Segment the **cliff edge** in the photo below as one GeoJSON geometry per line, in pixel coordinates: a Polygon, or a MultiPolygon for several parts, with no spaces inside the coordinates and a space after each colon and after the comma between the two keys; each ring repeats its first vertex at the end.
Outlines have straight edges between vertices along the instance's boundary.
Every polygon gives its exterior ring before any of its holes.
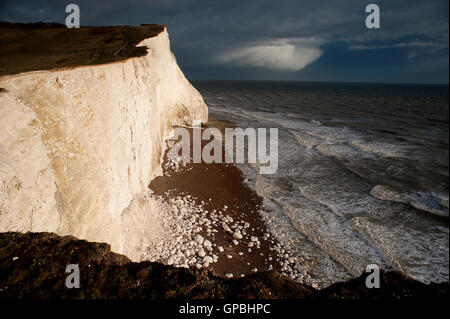
{"type": "MultiPolygon", "coordinates": [[[[161,163],[165,140],[170,136],[173,125],[191,125],[195,121],[206,122],[208,117],[207,107],[198,91],[187,81],[170,50],[169,36],[165,27],[156,25],[136,27],[110,27],[67,29],[51,24],[38,25],[17,25],[15,32],[0,32],[2,41],[10,44],[2,47],[0,77],[0,219],[0,232],[11,231],[55,232],[60,235],[70,235],[91,241],[110,243],[114,251],[122,252],[127,233],[123,231],[123,224],[147,226],[139,222],[144,219],[145,210],[139,209],[136,214],[127,214],[133,221],[124,221],[122,213],[139,194],[146,191],[151,180],[161,173],[161,163]],[[35,39],[29,44],[40,43],[35,50],[31,47],[26,52],[36,52],[36,58],[31,58],[20,50],[23,44],[13,42],[22,37],[35,39]],[[17,61],[22,55],[26,56],[20,66],[12,66],[4,61],[17,61]]],[[[11,24],[2,23],[0,28],[13,28],[11,24]]]]}

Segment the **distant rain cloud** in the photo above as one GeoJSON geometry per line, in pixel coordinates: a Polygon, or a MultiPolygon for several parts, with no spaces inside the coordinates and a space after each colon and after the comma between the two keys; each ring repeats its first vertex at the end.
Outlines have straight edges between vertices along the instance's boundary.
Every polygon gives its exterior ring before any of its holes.
{"type": "Polygon", "coordinates": [[[318,48],[300,47],[293,44],[273,44],[269,45],[262,45],[243,47],[236,49],[230,50],[219,56],[218,60],[221,62],[230,63],[236,65],[243,65],[287,71],[297,71],[319,59],[323,52],[318,48]]]}

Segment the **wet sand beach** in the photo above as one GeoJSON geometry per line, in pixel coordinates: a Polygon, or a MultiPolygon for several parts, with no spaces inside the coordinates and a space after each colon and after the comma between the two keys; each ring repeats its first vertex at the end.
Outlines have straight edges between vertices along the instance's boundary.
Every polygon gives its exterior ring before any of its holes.
{"type": "MultiPolygon", "coordinates": [[[[259,212],[263,200],[247,186],[240,170],[234,164],[216,163],[187,163],[175,169],[170,166],[168,157],[169,147],[164,157],[163,167],[165,175],[154,178],[149,187],[155,194],[165,197],[183,196],[192,196],[198,202],[204,202],[203,209],[209,212],[224,210],[226,214],[232,218],[233,222],[227,223],[231,226],[238,223],[245,231],[241,240],[234,237],[234,229],[230,227],[232,231],[226,231],[220,224],[213,228],[218,231],[208,234],[204,228],[199,234],[212,242],[215,247],[223,246],[223,251],[218,253],[218,261],[210,266],[213,273],[220,276],[232,273],[234,277],[266,270],[270,268],[278,268],[279,264],[275,262],[276,258],[274,249],[275,241],[270,237],[259,212]],[[257,243],[251,240],[257,238],[257,243]],[[238,244],[232,243],[237,240],[238,244]]],[[[229,123],[223,123],[213,120],[208,125],[220,128],[229,123]]],[[[190,132],[200,128],[189,128],[190,132]]],[[[209,142],[203,140],[202,147],[209,142]]],[[[191,137],[191,151],[193,146],[192,139],[193,133],[191,137]]]]}

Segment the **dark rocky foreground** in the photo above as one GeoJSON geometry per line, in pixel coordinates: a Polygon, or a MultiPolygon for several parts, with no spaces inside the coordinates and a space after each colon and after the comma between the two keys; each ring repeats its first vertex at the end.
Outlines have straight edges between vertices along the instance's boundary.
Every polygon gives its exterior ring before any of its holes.
{"type": "Polygon", "coordinates": [[[92,243],[69,236],[61,237],[51,233],[17,233],[9,232],[0,234],[0,299],[15,298],[151,298],[279,298],[320,299],[448,299],[449,283],[426,285],[408,278],[399,272],[381,272],[381,289],[366,289],[365,284],[365,274],[350,281],[333,285],[320,291],[294,282],[274,271],[260,273],[232,280],[215,277],[205,271],[177,268],[149,262],[133,263],[125,256],[111,252],[109,245],[101,243],[92,243]],[[65,285],[66,276],[65,269],[68,264],[80,264],[80,288],[67,289],[65,285]]]}

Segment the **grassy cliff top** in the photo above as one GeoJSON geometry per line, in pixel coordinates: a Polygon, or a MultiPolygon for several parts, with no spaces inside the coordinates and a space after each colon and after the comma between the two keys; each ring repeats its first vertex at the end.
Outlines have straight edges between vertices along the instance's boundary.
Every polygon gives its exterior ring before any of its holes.
{"type": "Polygon", "coordinates": [[[31,71],[108,63],[124,60],[133,57],[143,56],[147,54],[146,46],[136,47],[138,43],[144,39],[156,36],[164,30],[164,26],[155,24],[136,26],[85,27],[68,29],[64,25],[53,23],[37,23],[29,24],[0,22],[0,76],[31,71]]]}

